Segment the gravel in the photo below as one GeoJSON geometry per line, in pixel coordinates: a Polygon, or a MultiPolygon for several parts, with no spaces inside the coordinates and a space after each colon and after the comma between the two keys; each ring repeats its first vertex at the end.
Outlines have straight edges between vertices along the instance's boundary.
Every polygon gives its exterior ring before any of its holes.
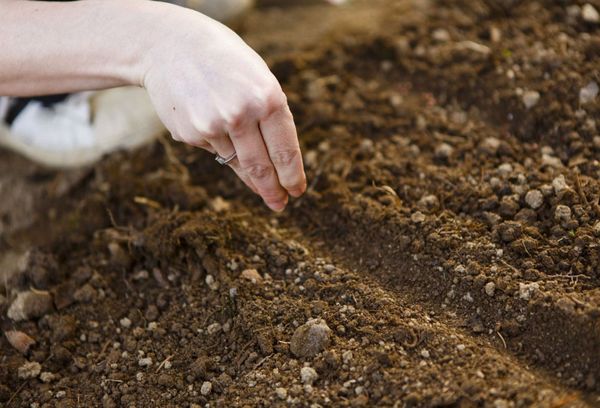
{"type": "Polygon", "coordinates": [[[559,177],[554,178],[552,182],[552,186],[556,195],[569,188],[566,182],[564,175],[557,176],[559,177]]]}
{"type": "Polygon", "coordinates": [[[313,357],[327,348],[331,342],[331,330],[323,319],[311,319],[296,329],[292,337],[290,347],[291,352],[298,358],[306,358],[313,357]]]}
{"type": "Polygon", "coordinates": [[[580,104],[585,104],[593,102],[597,97],[600,90],[598,85],[594,80],[582,88],[580,90],[579,94],[579,98],[580,104]]]}
{"type": "Polygon", "coordinates": [[[488,296],[493,297],[495,293],[495,290],[496,286],[494,282],[488,282],[484,287],[485,292],[488,296]]]}
{"type": "Polygon", "coordinates": [[[533,209],[537,209],[541,207],[543,205],[544,197],[541,191],[536,189],[535,189],[528,191],[525,197],[525,201],[529,207],[533,209]]]}
{"type": "Polygon", "coordinates": [[[522,100],[524,104],[527,109],[531,109],[537,105],[541,97],[539,92],[535,91],[525,91],[522,96],[522,100]]]}
{"type": "Polygon", "coordinates": [[[208,381],[204,381],[202,384],[200,391],[200,393],[204,396],[206,396],[210,394],[212,390],[212,383],[208,381]]]}
{"type": "Polygon", "coordinates": [[[27,362],[18,368],[18,378],[22,379],[26,379],[35,378],[39,375],[41,371],[41,367],[40,363],[36,362],[27,362]]]}
{"type": "Polygon", "coordinates": [[[18,321],[28,320],[40,317],[52,311],[53,307],[52,297],[48,293],[36,291],[37,292],[30,291],[19,293],[8,310],[7,315],[11,320],[18,321]]]}
{"type": "Polygon", "coordinates": [[[318,375],[316,371],[311,367],[302,367],[300,374],[301,374],[301,379],[302,383],[307,385],[311,385],[318,379],[318,375]]]}
{"type": "Polygon", "coordinates": [[[287,397],[288,393],[286,388],[278,387],[275,391],[278,398],[282,400],[285,400],[287,397]]]}
{"type": "Polygon", "coordinates": [[[581,14],[584,21],[589,23],[593,23],[595,24],[600,23],[600,14],[595,8],[592,4],[587,3],[582,7],[581,14]]]}

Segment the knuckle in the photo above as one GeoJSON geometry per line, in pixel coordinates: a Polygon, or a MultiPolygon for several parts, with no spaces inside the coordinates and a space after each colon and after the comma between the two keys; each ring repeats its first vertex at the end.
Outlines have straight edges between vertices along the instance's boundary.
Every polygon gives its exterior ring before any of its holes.
{"type": "Polygon", "coordinates": [[[298,158],[300,153],[298,149],[287,149],[283,150],[276,151],[271,155],[271,159],[273,163],[276,167],[281,167],[279,166],[285,167],[291,165],[298,158]]]}
{"type": "Polygon", "coordinates": [[[269,177],[274,173],[274,169],[271,165],[263,164],[253,164],[244,167],[244,171],[249,176],[254,179],[265,179],[269,177]]]}

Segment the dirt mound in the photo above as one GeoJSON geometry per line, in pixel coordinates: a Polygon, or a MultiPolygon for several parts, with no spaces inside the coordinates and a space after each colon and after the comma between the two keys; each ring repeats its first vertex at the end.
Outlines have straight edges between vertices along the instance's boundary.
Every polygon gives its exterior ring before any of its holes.
{"type": "MultiPolygon", "coordinates": [[[[322,7],[261,10],[249,20],[250,42],[266,55],[287,93],[301,136],[310,187],[283,215],[272,215],[228,172],[198,150],[163,141],[133,153],[113,155],[89,171],[36,177],[49,198],[38,206],[38,223],[4,237],[6,287],[29,292],[18,312],[39,320],[2,319],[4,355],[0,359],[0,401],[8,406],[286,406],[453,406],[526,407],[598,406],[600,402],[600,134],[597,128],[600,98],[593,98],[593,83],[599,83],[599,25],[585,19],[581,7],[555,1],[402,1],[367,1],[339,11],[322,7]],[[314,39],[296,38],[314,24],[314,39]]],[[[13,293],[0,300],[3,317],[16,298],[13,293]]]]}

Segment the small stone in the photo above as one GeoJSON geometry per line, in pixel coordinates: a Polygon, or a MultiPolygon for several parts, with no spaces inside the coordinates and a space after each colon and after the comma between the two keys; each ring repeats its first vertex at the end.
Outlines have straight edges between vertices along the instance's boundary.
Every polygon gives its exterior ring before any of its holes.
{"type": "Polygon", "coordinates": [[[426,220],[426,216],[421,212],[419,211],[415,211],[411,216],[411,221],[416,224],[418,224],[423,222],[426,220]]]}
{"type": "Polygon", "coordinates": [[[566,182],[564,175],[557,176],[559,177],[554,178],[552,182],[552,186],[556,195],[557,195],[563,191],[569,189],[569,188],[566,182]]]}
{"type": "Polygon", "coordinates": [[[585,104],[593,102],[597,97],[600,90],[598,85],[595,81],[591,81],[593,82],[588,83],[585,87],[581,88],[579,94],[579,98],[580,104],[585,104]]]}
{"type": "Polygon", "coordinates": [[[443,144],[438,145],[434,151],[434,155],[436,159],[445,161],[449,159],[452,155],[454,151],[454,148],[450,145],[446,143],[441,143],[443,144]]]}
{"type": "Polygon", "coordinates": [[[45,383],[49,383],[55,380],[56,379],[56,375],[54,373],[48,372],[42,372],[40,375],[40,380],[45,383]]]}
{"type": "Polygon", "coordinates": [[[497,173],[502,177],[506,177],[510,175],[513,171],[513,166],[509,163],[504,163],[497,167],[497,173]]]}
{"type": "Polygon", "coordinates": [[[78,289],[74,292],[73,297],[76,301],[83,303],[89,303],[93,301],[97,296],[97,292],[95,288],[90,284],[86,283],[82,287],[78,289]]]}
{"type": "Polygon", "coordinates": [[[144,357],[146,358],[140,358],[138,361],[138,365],[141,367],[148,367],[152,365],[153,363],[153,362],[152,358],[148,357],[144,357]]]}
{"type": "Polygon", "coordinates": [[[542,206],[544,199],[542,192],[536,189],[535,189],[528,191],[525,197],[525,201],[529,207],[533,209],[537,209],[542,206]]]}
{"type": "Polygon", "coordinates": [[[40,363],[36,362],[27,362],[18,368],[18,378],[23,379],[28,379],[37,377],[41,371],[41,367],[40,363]]]}
{"type": "Polygon", "coordinates": [[[507,400],[501,399],[496,399],[494,402],[493,408],[509,408],[510,406],[507,400]]]}
{"type": "Polygon", "coordinates": [[[65,397],[66,395],[66,391],[62,390],[61,390],[57,392],[56,391],[55,398],[60,399],[65,397]]]}
{"type": "Polygon", "coordinates": [[[207,274],[205,278],[205,282],[210,289],[214,291],[215,291],[219,289],[219,284],[214,278],[211,274],[207,274]]]}
{"type": "Polygon", "coordinates": [[[342,353],[342,362],[343,360],[344,364],[348,364],[352,361],[353,357],[353,355],[352,351],[349,350],[342,353]]]}
{"type": "Polygon", "coordinates": [[[487,137],[480,143],[479,147],[481,151],[492,156],[496,155],[501,145],[501,141],[497,138],[493,137],[487,137]]]}
{"type": "Polygon", "coordinates": [[[466,347],[464,344],[458,344],[456,347],[458,351],[465,351],[466,347]]]}
{"type": "Polygon", "coordinates": [[[488,296],[493,297],[495,293],[495,288],[496,286],[494,282],[488,282],[484,287],[485,292],[488,296]]]}
{"type": "Polygon", "coordinates": [[[19,293],[9,308],[7,314],[9,318],[15,321],[29,320],[43,316],[48,313],[53,309],[53,302],[50,294],[43,292],[38,292],[28,291],[19,293]]]}
{"type": "Polygon", "coordinates": [[[561,222],[561,223],[565,223],[571,220],[572,212],[572,211],[569,206],[563,205],[557,205],[554,216],[555,220],[561,222]]]}
{"type": "Polygon", "coordinates": [[[121,319],[120,320],[120,325],[125,328],[127,328],[131,327],[132,323],[130,319],[126,317],[125,317],[121,319]]]}
{"type": "Polygon", "coordinates": [[[592,4],[587,3],[582,7],[581,14],[584,21],[589,23],[593,23],[595,24],[600,23],[600,15],[599,13],[592,4]]]}
{"type": "Polygon", "coordinates": [[[441,28],[434,30],[432,34],[432,38],[436,41],[441,42],[446,42],[450,41],[450,36],[449,32],[445,29],[444,28],[441,28]]]}
{"type": "Polygon", "coordinates": [[[207,332],[210,336],[211,335],[218,333],[222,329],[222,325],[219,323],[217,322],[212,324],[207,327],[207,332]]]}
{"type": "Polygon", "coordinates": [[[331,341],[331,330],[323,319],[311,319],[296,329],[292,337],[290,345],[290,350],[296,357],[303,358],[313,357],[327,348],[331,341]]]}
{"type": "Polygon", "coordinates": [[[301,380],[303,384],[311,385],[318,379],[318,375],[316,371],[311,367],[302,367],[301,372],[301,380]]]}
{"type": "Polygon", "coordinates": [[[528,300],[531,298],[532,294],[539,290],[539,284],[534,282],[535,283],[530,283],[526,284],[522,283],[519,283],[519,298],[523,300],[528,300]]]}
{"type": "Polygon", "coordinates": [[[522,226],[516,222],[508,221],[498,225],[497,230],[500,237],[504,242],[510,242],[514,241],[519,238],[522,234],[522,226]]]}
{"type": "Polygon", "coordinates": [[[282,400],[285,400],[287,397],[288,393],[286,388],[278,387],[275,391],[278,398],[282,400]]]}
{"type": "Polygon", "coordinates": [[[263,279],[256,269],[246,269],[240,274],[243,278],[248,280],[255,284],[258,283],[262,282],[263,279]]]}
{"type": "Polygon", "coordinates": [[[203,396],[206,396],[210,394],[212,390],[212,383],[208,381],[204,381],[202,384],[200,391],[203,396]]]}
{"type": "Polygon", "coordinates": [[[535,91],[525,91],[522,96],[522,100],[526,108],[526,109],[530,109],[537,105],[541,97],[539,92],[535,91]]]}
{"type": "Polygon", "coordinates": [[[595,225],[593,226],[592,230],[594,234],[596,237],[600,237],[600,221],[597,221],[595,225]]]}
{"type": "Polygon", "coordinates": [[[417,204],[418,208],[424,211],[430,212],[431,211],[435,211],[439,206],[439,199],[434,195],[426,195],[421,198],[417,204]]]}
{"type": "Polygon", "coordinates": [[[17,350],[22,354],[26,354],[32,346],[37,342],[25,333],[21,331],[13,330],[9,330],[4,333],[8,341],[11,345],[13,347],[17,350]]]}
{"type": "Polygon", "coordinates": [[[430,352],[426,349],[422,349],[420,353],[420,355],[424,358],[430,358],[430,352]]]}

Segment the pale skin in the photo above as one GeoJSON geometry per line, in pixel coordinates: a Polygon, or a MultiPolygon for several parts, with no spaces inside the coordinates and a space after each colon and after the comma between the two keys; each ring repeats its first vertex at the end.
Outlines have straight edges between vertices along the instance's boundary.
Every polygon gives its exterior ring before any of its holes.
{"type": "Polygon", "coordinates": [[[0,96],[30,96],[81,91],[131,85],[144,87],[148,92],[160,118],[175,139],[226,157],[236,152],[237,156],[229,165],[244,182],[274,211],[282,211],[288,203],[288,196],[298,197],[305,192],[306,182],[295,125],[284,94],[280,85],[260,56],[227,27],[197,12],[164,3],[141,0],[91,0],[61,3],[14,0],[0,0],[0,96]]]}

